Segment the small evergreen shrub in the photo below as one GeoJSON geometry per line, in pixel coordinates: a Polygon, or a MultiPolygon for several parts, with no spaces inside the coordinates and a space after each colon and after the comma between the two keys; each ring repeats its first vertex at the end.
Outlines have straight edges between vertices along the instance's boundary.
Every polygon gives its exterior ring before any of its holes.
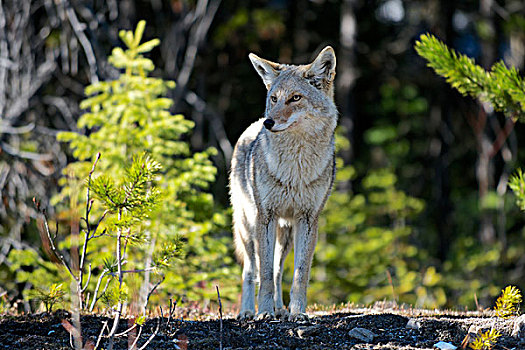
{"type": "Polygon", "coordinates": [[[502,294],[498,298],[494,309],[497,317],[506,318],[517,315],[519,311],[519,307],[522,301],[522,296],[520,290],[514,286],[507,286],[503,291],[502,289],[502,294]]]}
{"type": "MultiPolygon", "coordinates": [[[[231,237],[227,215],[215,208],[213,197],[207,191],[211,182],[215,181],[216,169],[209,158],[217,152],[212,148],[199,152],[192,152],[187,139],[195,123],[170,111],[173,101],[166,97],[168,90],[174,88],[175,83],[151,76],[155,68],[152,61],[144,56],[159,44],[158,39],[142,42],[146,22],[140,21],[135,31],[121,31],[119,35],[124,44],[123,48],[114,48],[108,62],[120,72],[115,80],[100,81],[85,88],[86,98],[80,105],[85,112],[78,120],[79,132],[60,132],[57,139],[69,144],[76,161],[69,163],[60,182],[62,189],[51,201],[59,213],[49,224],[54,228],[54,222],[71,223],[79,222],[86,204],[86,185],[85,176],[89,173],[98,152],[102,154],[97,166],[98,177],[92,190],[108,207],[93,206],[91,216],[82,221],[80,229],[98,226],[98,232],[113,232],[125,223],[134,227],[126,237],[130,259],[128,269],[146,272],[127,281],[132,303],[143,305],[151,295],[153,303],[168,299],[168,291],[192,300],[203,301],[214,297],[213,285],[221,279],[224,298],[232,300],[237,296],[239,269],[233,259],[231,237]],[[112,185],[109,179],[120,179],[130,175],[126,169],[136,156],[145,153],[163,166],[147,184],[164,193],[158,205],[149,209],[147,218],[141,213],[130,209],[120,220],[113,217],[97,222],[107,210],[114,212],[112,201],[122,200],[116,183],[112,185]],[[149,295],[148,291],[165,277],[165,289],[158,290],[159,294],[149,295]],[[163,277],[157,276],[156,270],[164,266],[163,277]]],[[[113,237],[103,236],[91,243],[96,254],[90,256],[93,274],[86,289],[103,288],[115,274],[115,252],[111,244],[113,237]]],[[[65,277],[53,275],[53,264],[45,261],[41,264],[34,259],[43,259],[34,253],[32,262],[20,261],[34,271],[17,277],[35,285],[45,285],[51,282],[59,283],[65,277]],[[46,275],[50,278],[35,278],[46,275]]],[[[65,224],[60,224],[56,246],[60,249],[78,249],[79,238],[70,234],[65,224]]],[[[24,255],[12,252],[13,261],[24,255]]],[[[84,248],[80,247],[79,256],[84,248]]]]}

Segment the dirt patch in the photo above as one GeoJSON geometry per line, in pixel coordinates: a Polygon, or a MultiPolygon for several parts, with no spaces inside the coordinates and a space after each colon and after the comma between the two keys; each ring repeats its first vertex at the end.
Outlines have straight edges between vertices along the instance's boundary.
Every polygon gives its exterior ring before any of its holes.
{"type": "MultiPolygon", "coordinates": [[[[313,315],[308,323],[299,323],[276,321],[258,321],[240,322],[230,318],[223,320],[222,345],[224,349],[424,349],[431,349],[438,341],[449,342],[459,347],[471,326],[481,329],[495,328],[502,333],[494,349],[525,349],[525,342],[511,336],[514,319],[502,320],[490,316],[454,313],[409,312],[396,310],[387,311],[383,310],[361,309],[324,315],[322,314],[313,315]]],[[[0,320],[0,348],[9,349],[71,349],[70,334],[63,325],[66,321],[72,323],[70,314],[65,311],[58,311],[52,314],[47,313],[21,316],[2,316],[0,320]]],[[[219,349],[221,342],[220,321],[216,319],[205,321],[194,321],[179,319],[153,318],[148,320],[142,330],[142,334],[138,342],[139,346],[145,343],[159,325],[159,331],[146,349],[219,349]]],[[[83,341],[87,349],[93,348],[97,341],[104,322],[109,322],[110,318],[94,315],[85,315],[80,318],[83,341]]],[[[128,349],[137,335],[136,329],[119,338],[116,349],[128,349]]],[[[124,332],[134,321],[125,319],[120,322],[119,332],[124,332]]],[[[101,338],[100,347],[105,348],[106,338],[101,338]]]]}

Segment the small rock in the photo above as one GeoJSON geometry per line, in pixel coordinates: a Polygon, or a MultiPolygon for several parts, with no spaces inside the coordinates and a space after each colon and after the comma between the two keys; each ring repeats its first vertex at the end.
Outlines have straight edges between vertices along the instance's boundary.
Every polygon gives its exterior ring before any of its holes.
{"type": "Polygon", "coordinates": [[[319,333],[320,327],[321,326],[310,326],[306,327],[298,327],[296,331],[299,338],[303,339],[303,338],[308,336],[312,336],[318,333],[319,333]]]}
{"type": "Polygon", "coordinates": [[[486,331],[491,329],[491,327],[489,326],[484,325],[480,326],[476,325],[472,325],[469,327],[468,334],[472,336],[477,336],[478,334],[486,332],[486,331]]]}
{"type": "Polygon", "coordinates": [[[525,338],[525,315],[521,315],[514,320],[514,324],[512,333],[512,337],[518,338],[524,340],[525,338]]]}
{"type": "Polygon", "coordinates": [[[373,338],[377,336],[376,334],[369,330],[364,328],[356,327],[349,331],[348,335],[358,340],[368,343],[373,341],[373,338]]]}
{"type": "Polygon", "coordinates": [[[434,348],[442,350],[454,350],[458,348],[451,343],[445,342],[440,341],[434,345],[434,348]]]}
{"type": "Polygon", "coordinates": [[[412,329],[419,330],[421,329],[421,323],[415,319],[414,318],[410,318],[412,319],[409,319],[406,325],[407,330],[408,329],[412,329]]]}

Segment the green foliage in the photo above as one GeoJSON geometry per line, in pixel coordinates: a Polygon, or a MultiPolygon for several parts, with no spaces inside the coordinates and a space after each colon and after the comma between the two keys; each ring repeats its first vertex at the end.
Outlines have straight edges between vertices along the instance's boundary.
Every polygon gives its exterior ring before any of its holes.
{"type": "MultiPolygon", "coordinates": [[[[86,204],[86,176],[90,171],[97,153],[103,154],[97,164],[97,176],[89,186],[95,201],[91,206],[89,223],[81,222],[81,230],[97,227],[97,239],[90,242],[89,251],[98,254],[87,254],[94,272],[87,290],[93,291],[100,277],[105,281],[113,281],[118,269],[114,240],[120,230],[126,246],[126,270],[152,271],[151,283],[155,283],[160,268],[166,281],[149,300],[154,304],[167,298],[166,292],[181,294],[193,300],[203,301],[214,296],[213,284],[218,280],[228,286],[222,289],[224,299],[234,299],[238,292],[239,269],[232,257],[231,234],[225,233],[229,223],[226,215],[215,208],[212,195],[206,191],[215,179],[216,169],[209,158],[217,152],[213,148],[192,153],[187,139],[195,123],[169,111],[173,103],[166,95],[168,90],[175,87],[175,82],[149,76],[155,68],[152,61],[143,56],[159,44],[157,39],[141,43],[146,24],[142,20],[135,31],[120,31],[119,35],[126,46],[113,49],[108,62],[122,72],[115,80],[98,82],[85,87],[86,97],[79,106],[86,111],[79,119],[77,125],[81,132],[60,132],[57,137],[61,141],[68,142],[76,161],[68,164],[59,183],[63,189],[52,199],[62,223],[80,221],[81,210],[86,204]]],[[[19,282],[29,282],[37,287],[61,281],[56,265],[43,259],[34,252],[30,257],[13,251],[8,256],[14,267],[23,265],[25,269],[11,269],[19,282]]],[[[58,237],[58,248],[66,250],[83,249],[78,238],[69,235],[69,230],[61,225],[58,237]]],[[[122,300],[112,283],[103,295],[107,302],[122,300]]],[[[143,281],[146,271],[138,279],[134,277],[127,282],[131,293],[135,293],[143,281]]]]}
{"type": "Polygon", "coordinates": [[[61,270],[58,265],[42,258],[37,251],[26,249],[24,250],[12,250],[8,256],[9,268],[14,273],[16,282],[24,284],[29,283],[40,288],[61,282],[67,277],[61,270]]]}
{"type": "MultiPolygon", "coordinates": [[[[420,200],[410,196],[397,188],[397,177],[389,168],[369,169],[361,181],[362,188],[357,195],[348,191],[334,190],[320,219],[320,236],[312,269],[311,287],[309,291],[315,298],[316,302],[325,303],[348,301],[367,304],[387,298],[397,301],[414,303],[420,302],[421,306],[441,305],[443,297],[432,290],[425,291],[426,300],[420,300],[418,288],[434,287],[435,280],[440,275],[434,270],[428,269],[426,280],[419,272],[423,268],[416,263],[416,257],[420,254],[411,241],[414,230],[409,221],[423,210],[425,204],[420,200]],[[391,276],[393,285],[388,280],[391,276]]],[[[337,159],[338,168],[336,185],[356,179],[357,175],[355,168],[344,165],[341,159],[337,159]]],[[[337,141],[338,147],[348,147],[347,141],[338,136],[337,141]]]]}
{"type": "Polygon", "coordinates": [[[497,339],[501,336],[500,332],[494,329],[490,329],[483,333],[481,332],[477,336],[468,346],[473,350],[491,350],[496,343],[497,343],[497,339]]]}
{"type": "MultiPolygon", "coordinates": [[[[238,268],[229,256],[232,248],[230,235],[223,234],[228,224],[224,214],[215,209],[212,195],[206,192],[211,182],[215,181],[216,169],[209,158],[217,152],[214,148],[192,153],[187,138],[195,124],[179,114],[171,114],[172,99],[165,97],[168,90],[176,86],[174,82],[152,77],[148,75],[155,68],[151,60],[142,56],[160,43],[156,39],[140,44],[145,24],[141,21],[134,32],[122,30],[119,34],[126,48],[114,48],[108,62],[117,68],[124,70],[116,80],[94,83],[85,89],[87,97],[80,106],[87,111],[78,120],[78,128],[87,128],[89,132],[81,133],[65,132],[58,135],[59,140],[69,142],[74,156],[80,160],[69,164],[63,173],[69,176],[61,180],[62,190],[53,202],[57,203],[76,196],[80,204],[85,200],[75,185],[79,177],[87,173],[95,153],[99,152],[103,155],[96,168],[103,174],[96,180],[94,190],[102,198],[110,211],[117,210],[127,190],[117,191],[109,176],[127,176],[128,188],[137,174],[125,174],[124,170],[134,154],[146,153],[162,165],[162,172],[150,181],[162,191],[163,195],[159,205],[154,209],[148,209],[149,220],[143,220],[143,213],[134,209],[118,222],[107,220],[107,228],[136,220],[140,225],[132,236],[135,240],[132,254],[142,261],[136,268],[144,268],[150,252],[154,251],[153,264],[167,268],[165,286],[170,292],[185,293],[189,298],[199,300],[208,299],[213,294],[212,283],[219,278],[232,287],[224,292],[225,298],[234,299],[238,289],[237,284],[228,283],[236,279],[238,268]],[[184,254],[183,262],[174,258],[184,254]],[[156,246],[151,250],[148,241],[156,246]]],[[[104,246],[100,246],[99,254],[93,258],[93,266],[102,266],[112,253],[104,246]]],[[[136,201],[129,197],[126,205],[133,206],[136,201]]],[[[150,201],[159,199],[157,194],[151,193],[150,201]]],[[[148,186],[144,182],[143,190],[148,186]]]]}
{"type": "Polygon", "coordinates": [[[511,316],[517,315],[519,311],[519,307],[522,301],[522,296],[520,291],[517,287],[513,286],[507,286],[502,292],[502,293],[496,302],[495,309],[496,316],[503,318],[507,318],[511,316]]]}
{"type": "MultiPolygon", "coordinates": [[[[428,61],[428,65],[439,75],[445,78],[448,83],[464,95],[468,95],[490,105],[497,111],[501,112],[513,121],[525,122],[525,83],[516,67],[506,67],[502,60],[496,63],[488,71],[475,63],[473,59],[458,53],[429,33],[421,36],[415,47],[417,53],[428,61]]],[[[501,278],[505,264],[510,265],[519,259],[519,248],[512,246],[521,245],[522,238],[508,238],[507,245],[500,242],[483,246],[473,236],[459,234],[451,246],[450,257],[442,266],[447,274],[448,288],[455,291],[460,295],[459,301],[466,304],[473,294],[485,300],[494,296],[497,292],[497,285],[504,282],[501,278]]],[[[452,195],[452,200],[456,207],[456,216],[460,225],[457,232],[467,232],[478,229],[472,217],[481,217],[479,213],[498,210],[503,216],[513,209],[505,207],[506,199],[502,195],[490,190],[481,199],[474,195],[465,195],[464,191],[456,189],[452,195]]],[[[518,170],[509,180],[509,186],[514,192],[519,207],[525,210],[525,184],[522,172],[518,170]]],[[[483,36],[489,35],[481,22],[477,32],[483,36]]],[[[516,25],[509,23],[508,30],[516,25]]],[[[512,220],[509,215],[505,220],[512,220]]]]}
{"type": "MultiPolygon", "coordinates": [[[[520,290],[514,286],[507,286],[502,292],[502,293],[496,302],[495,308],[495,313],[497,317],[506,318],[517,315],[520,304],[522,300],[522,296],[520,290]]],[[[474,340],[470,342],[469,347],[473,350],[491,350],[496,343],[501,334],[500,332],[494,329],[490,329],[485,332],[479,332],[476,336],[474,340]]]]}
{"type": "MultiPolygon", "coordinates": [[[[126,171],[122,183],[117,184],[114,179],[106,175],[102,175],[92,180],[89,188],[96,198],[102,202],[105,211],[115,214],[121,211],[124,215],[114,223],[115,227],[120,227],[129,226],[134,223],[138,223],[147,218],[149,214],[159,202],[161,195],[160,189],[151,186],[151,184],[161,168],[160,164],[153,160],[145,154],[133,158],[132,165],[126,171]]],[[[109,216],[106,220],[112,222],[109,216]]]]}
{"type": "Polygon", "coordinates": [[[48,290],[45,290],[41,288],[37,287],[33,289],[28,293],[29,298],[39,300],[44,304],[46,312],[52,312],[53,306],[63,301],[66,292],[64,289],[62,284],[55,283],[50,286],[48,290]]]}
{"type": "Polygon", "coordinates": [[[138,326],[143,326],[145,323],[147,319],[146,316],[142,315],[140,316],[138,316],[135,320],[135,324],[140,325],[138,326]]]}
{"type": "Polygon", "coordinates": [[[501,60],[494,64],[489,72],[475,64],[474,60],[451,49],[432,35],[424,34],[416,43],[415,48],[418,54],[428,60],[428,66],[432,67],[438,75],[445,77],[448,83],[464,95],[469,95],[491,104],[495,110],[503,112],[507,116],[525,121],[525,84],[518,70],[514,67],[507,68],[501,60]]]}
{"type": "Polygon", "coordinates": [[[516,203],[521,210],[525,212],[525,179],[523,175],[522,169],[517,169],[515,173],[510,177],[509,182],[509,186],[514,193],[516,199],[516,203]]]}
{"type": "Polygon", "coordinates": [[[114,284],[110,286],[102,296],[101,299],[107,308],[115,307],[118,303],[122,303],[127,301],[129,297],[129,293],[130,293],[128,285],[124,282],[120,287],[114,284]]]}
{"type": "Polygon", "coordinates": [[[239,5],[236,11],[230,19],[218,27],[213,38],[217,47],[223,48],[231,44],[233,37],[237,40],[243,41],[246,46],[251,47],[257,44],[260,39],[267,40],[274,40],[278,39],[282,36],[286,29],[282,16],[278,11],[270,8],[262,8],[250,10],[239,5]]]}

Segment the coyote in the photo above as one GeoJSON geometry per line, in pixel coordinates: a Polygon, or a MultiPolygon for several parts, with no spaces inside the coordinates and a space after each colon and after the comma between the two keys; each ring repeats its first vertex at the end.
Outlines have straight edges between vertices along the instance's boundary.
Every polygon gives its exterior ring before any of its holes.
{"type": "Polygon", "coordinates": [[[233,228],[236,253],[243,266],[242,298],[239,319],[252,319],[255,315],[255,282],[259,282],[257,319],[264,319],[276,317],[293,321],[307,319],[306,310],[307,285],[318,233],[318,217],[331,191],[335,175],[334,136],[338,115],[333,96],[336,61],[333,49],[326,46],[312,63],[305,65],[291,65],[275,63],[261,58],[252,53],[249,57],[255,69],[262,79],[267,89],[265,117],[255,122],[245,130],[236,144],[233,156],[230,177],[230,195],[233,208],[233,228]],[[289,313],[282,302],[282,275],[285,258],[294,243],[294,269],[289,308],[289,313]]]}

